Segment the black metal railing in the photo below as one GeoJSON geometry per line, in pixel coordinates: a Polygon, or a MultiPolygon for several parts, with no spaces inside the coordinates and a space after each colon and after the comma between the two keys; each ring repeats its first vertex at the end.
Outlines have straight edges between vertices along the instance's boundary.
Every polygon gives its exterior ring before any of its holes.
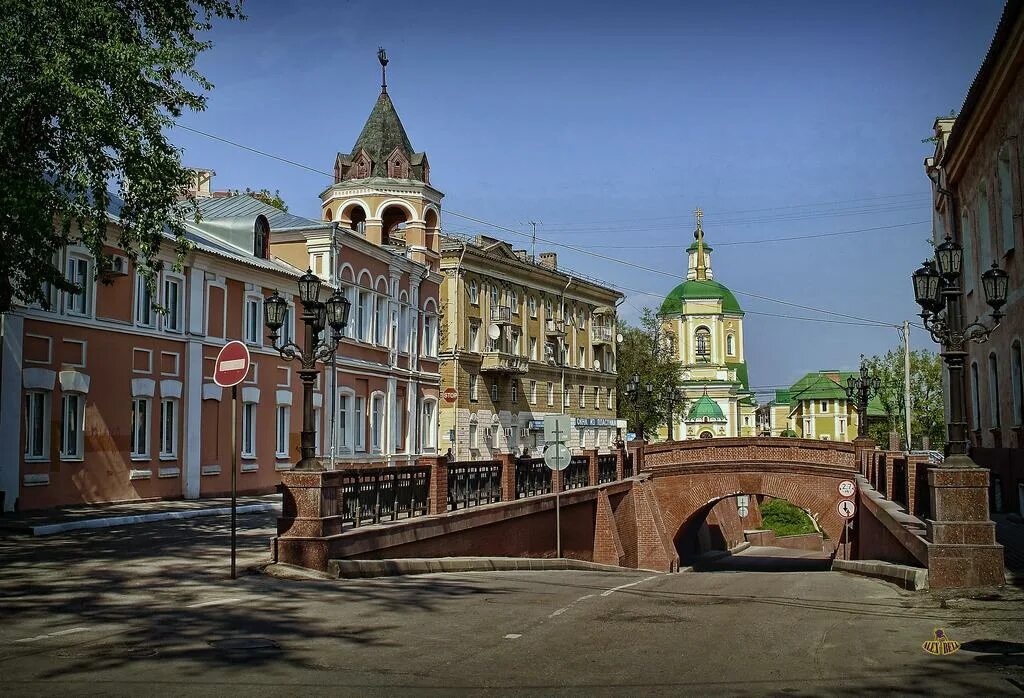
{"type": "Polygon", "coordinates": [[[552,473],[545,463],[542,458],[521,458],[516,461],[515,482],[515,495],[517,499],[552,493],[552,473]]]}
{"type": "Polygon", "coordinates": [[[915,470],[915,502],[914,509],[911,513],[923,520],[931,517],[930,502],[930,492],[928,484],[928,464],[924,463],[919,463],[915,470]]]}
{"type": "Polygon", "coordinates": [[[617,458],[615,454],[598,455],[598,483],[601,484],[616,481],[616,476],[617,458]]]}
{"type": "Polygon", "coordinates": [[[585,456],[573,456],[568,467],[563,472],[563,490],[575,489],[589,486],[589,458],[585,456]]]}
{"type": "Polygon", "coordinates": [[[343,473],[340,486],[324,490],[324,514],[342,516],[342,523],[349,523],[356,527],[369,524],[375,524],[385,520],[393,520],[428,514],[429,468],[405,467],[401,468],[380,468],[353,470],[343,473]]]}
{"type": "Polygon", "coordinates": [[[497,461],[481,461],[470,463],[453,463],[448,465],[448,480],[447,507],[449,511],[501,501],[501,463],[497,461]]]}
{"type": "Polygon", "coordinates": [[[907,508],[907,496],[908,492],[907,481],[907,472],[908,464],[906,458],[895,458],[893,461],[893,476],[892,480],[893,488],[892,501],[907,508]]]}
{"type": "Polygon", "coordinates": [[[887,465],[885,456],[883,453],[876,463],[877,470],[876,475],[876,484],[875,488],[882,496],[886,496],[887,490],[887,465]]]}
{"type": "Polygon", "coordinates": [[[634,476],[634,457],[632,452],[627,451],[624,455],[623,472],[623,477],[628,478],[634,476]]]}

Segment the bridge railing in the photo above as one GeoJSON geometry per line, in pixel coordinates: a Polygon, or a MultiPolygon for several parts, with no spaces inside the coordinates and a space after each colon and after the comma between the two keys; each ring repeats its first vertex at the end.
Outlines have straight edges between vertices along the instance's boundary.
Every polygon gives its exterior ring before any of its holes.
{"type": "Polygon", "coordinates": [[[515,498],[518,499],[552,493],[552,471],[544,462],[542,458],[518,458],[515,465],[515,498]]]}
{"type": "Polygon", "coordinates": [[[501,485],[502,463],[498,460],[447,464],[447,510],[451,511],[501,501],[502,497],[501,485]]]}
{"type": "Polygon", "coordinates": [[[428,488],[430,468],[417,466],[396,468],[369,468],[345,471],[330,485],[322,489],[324,517],[338,517],[342,525],[348,524],[354,527],[422,515],[428,512],[428,488]]]}
{"type": "Polygon", "coordinates": [[[927,455],[879,450],[866,452],[862,465],[861,472],[875,490],[887,499],[900,505],[909,514],[922,518],[930,516],[930,498],[928,492],[927,472],[930,467],[934,467],[927,455]]]}

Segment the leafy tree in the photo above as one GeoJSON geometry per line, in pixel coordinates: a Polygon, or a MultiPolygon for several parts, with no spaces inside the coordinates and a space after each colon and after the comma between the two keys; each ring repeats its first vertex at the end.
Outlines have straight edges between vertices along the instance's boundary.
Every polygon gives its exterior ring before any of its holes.
{"type": "MultiPolygon", "coordinates": [[[[941,450],[945,442],[945,425],[942,380],[942,358],[937,354],[924,350],[913,350],[910,355],[910,388],[912,419],[911,445],[920,448],[926,435],[929,439],[931,448],[941,450]]],[[[902,346],[866,360],[869,374],[878,377],[881,383],[878,398],[886,414],[885,421],[869,425],[869,435],[881,445],[887,445],[889,432],[894,431],[905,436],[904,381],[904,356],[902,346]]]]}
{"type": "Polygon", "coordinates": [[[773,531],[778,537],[811,533],[816,531],[814,524],[806,512],[784,499],[771,499],[762,503],[760,507],[762,516],[763,526],[773,531]]]}
{"type": "Polygon", "coordinates": [[[185,109],[200,111],[205,108],[205,94],[212,86],[195,67],[197,56],[211,44],[196,37],[211,28],[214,18],[242,18],[240,0],[163,0],[154,3],[129,0],[7,0],[0,25],[0,197],[0,313],[9,310],[15,301],[48,303],[43,290],[46,284],[67,292],[79,289],[49,262],[68,243],[83,244],[97,259],[97,274],[110,269],[110,258],[104,254],[111,189],[122,200],[116,244],[124,249],[150,283],[161,265],[155,258],[166,230],[176,238],[179,261],[188,250],[181,219],[188,207],[181,201],[193,178],[164,134],[185,109]]]}
{"type": "Polygon", "coordinates": [[[644,308],[638,328],[621,322],[618,330],[624,339],[619,346],[617,366],[618,372],[616,391],[618,398],[618,416],[625,418],[629,429],[641,438],[654,432],[661,426],[668,423],[670,412],[685,409],[683,405],[672,403],[672,393],[681,388],[681,363],[675,359],[657,318],[649,308],[644,308]],[[640,389],[635,401],[628,398],[627,385],[634,374],[640,377],[640,389]],[[648,393],[645,388],[649,383],[653,389],[648,393]]]}
{"type": "Polygon", "coordinates": [[[272,194],[268,189],[264,188],[257,191],[251,189],[247,187],[244,192],[232,189],[229,193],[236,195],[242,193],[253,197],[284,212],[288,212],[288,207],[284,200],[281,198],[279,190],[275,190],[272,194]]]}

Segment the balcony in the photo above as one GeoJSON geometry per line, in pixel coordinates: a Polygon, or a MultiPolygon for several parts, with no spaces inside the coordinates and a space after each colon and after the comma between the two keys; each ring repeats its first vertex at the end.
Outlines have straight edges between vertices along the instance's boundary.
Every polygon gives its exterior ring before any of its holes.
{"type": "Polygon", "coordinates": [[[529,362],[527,358],[499,351],[488,351],[483,354],[480,370],[481,373],[503,374],[525,374],[528,370],[529,362]]]}
{"type": "Polygon", "coordinates": [[[503,325],[507,325],[512,323],[511,312],[511,306],[497,305],[499,306],[492,306],[490,310],[490,318],[492,323],[503,325]]]}
{"type": "Polygon", "coordinates": [[[595,326],[591,328],[591,337],[593,345],[606,344],[613,344],[614,340],[614,330],[610,327],[601,327],[595,326]]]}
{"type": "Polygon", "coordinates": [[[556,336],[560,337],[565,335],[564,321],[555,319],[547,319],[545,325],[546,334],[549,336],[556,336]]]}

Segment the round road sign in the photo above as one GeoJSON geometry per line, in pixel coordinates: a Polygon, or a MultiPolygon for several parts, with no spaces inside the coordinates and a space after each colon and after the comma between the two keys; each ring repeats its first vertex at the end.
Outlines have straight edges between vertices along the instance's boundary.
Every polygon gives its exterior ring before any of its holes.
{"type": "Polygon", "coordinates": [[[856,511],[856,507],[853,501],[844,499],[839,502],[837,506],[838,513],[845,519],[851,519],[856,511]]]}
{"type": "Polygon", "coordinates": [[[748,506],[742,505],[738,507],[738,516],[741,518],[745,518],[748,516],[749,512],[748,506]]]}
{"type": "Polygon", "coordinates": [[[845,498],[852,498],[856,491],[856,484],[851,480],[842,480],[838,486],[838,491],[841,496],[845,498]]]}
{"type": "Polygon", "coordinates": [[[571,451],[562,443],[556,442],[548,445],[544,451],[544,462],[551,470],[563,470],[567,468],[571,460],[571,451]]]}
{"type": "Polygon", "coordinates": [[[221,387],[231,387],[241,383],[249,371],[250,363],[250,356],[249,351],[245,344],[236,340],[226,343],[220,351],[215,362],[214,382],[221,387]]]}
{"type": "Polygon", "coordinates": [[[455,403],[458,398],[458,392],[456,388],[452,387],[447,387],[449,388],[445,388],[442,394],[443,399],[448,403],[455,403]]]}

